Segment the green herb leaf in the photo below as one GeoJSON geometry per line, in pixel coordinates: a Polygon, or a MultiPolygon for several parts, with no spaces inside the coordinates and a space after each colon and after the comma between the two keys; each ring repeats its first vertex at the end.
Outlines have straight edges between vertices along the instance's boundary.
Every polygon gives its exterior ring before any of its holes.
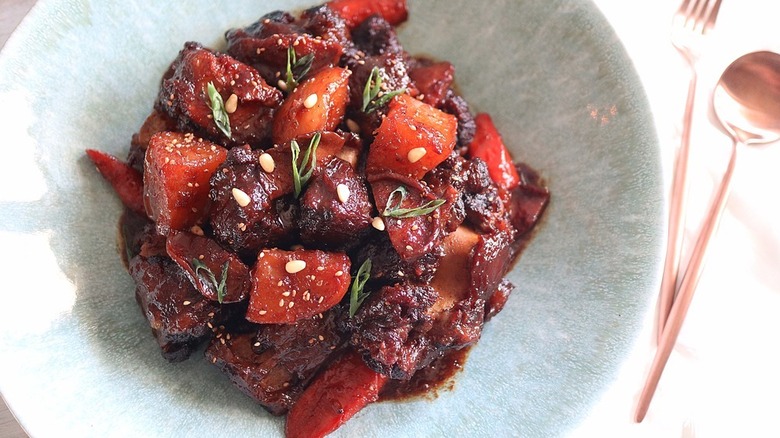
{"type": "Polygon", "coordinates": [[[298,160],[300,153],[300,147],[295,139],[291,141],[292,161],[292,170],[294,186],[294,196],[297,198],[300,194],[304,185],[308,182],[316,165],[316,150],[319,144],[321,135],[318,131],[312,138],[308,147],[302,158],[300,168],[298,164],[298,160]]]}
{"type": "Polygon", "coordinates": [[[206,264],[197,259],[192,259],[192,266],[196,269],[194,274],[204,276],[198,273],[201,270],[205,271],[205,279],[210,282],[216,290],[218,302],[221,304],[224,298],[227,293],[226,286],[229,265],[229,261],[226,261],[222,267],[222,274],[219,282],[218,283],[216,277],[206,264]]]}
{"type": "Polygon", "coordinates": [[[381,86],[383,81],[381,71],[376,67],[374,67],[371,72],[364,88],[363,92],[362,111],[367,114],[368,114],[385,105],[394,97],[405,92],[405,88],[388,92],[382,92],[381,86]]]}
{"type": "Polygon", "coordinates": [[[408,218],[425,215],[433,212],[446,202],[444,199],[438,199],[430,201],[421,206],[413,208],[401,208],[402,203],[406,198],[408,192],[404,186],[400,186],[388,195],[387,205],[382,213],[382,216],[400,218],[408,218]],[[399,199],[393,205],[393,199],[397,197],[399,199]]]}
{"type": "Polygon", "coordinates": [[[286,81],[285,83],[287,92],[292,92],[302,80],[310,70],[314,59],[314,54],[312,53],[306,55],[298,59],[293,46],[288,46],[287,56],[286,77],[286,81]]]}
{"type": "Polygon", "coordinates": [[[353,280],[350,292],[350,299],[349,316],[353,317],[365,299],[368,297],[369,293],[364,291],[364,286],[370,277],[372,266],[371,259],[366,259],[360,267],[353,280]]]}
{"type": "Polygon", "coordinates": [[[224,102],[222,97],[210,80],[207,85],[207,91],[210,102],[209,105],[212,111],[213,118],[217,126],[228,139],[232,139],[231,129],[228,114],[224,106],[224,102]]]}

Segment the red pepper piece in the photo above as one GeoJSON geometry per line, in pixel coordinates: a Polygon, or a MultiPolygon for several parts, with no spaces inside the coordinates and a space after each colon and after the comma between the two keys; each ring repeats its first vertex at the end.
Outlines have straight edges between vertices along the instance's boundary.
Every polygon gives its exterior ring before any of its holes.
{"type": "Polygon", "coordinates": [[[110,183],[124,205],[133,211],[141,215],[146,216],[143,199],[143,178],[141,173],[127,164],[112,155],[97,150],[87,149],[86,152],[88,156],[95,165],[102,176],[110,183]]]}
{"type": "Polygon", "coordinates": [[[475,117],[476,127],[476,131],[472,142],[469,147],[469,156],[482,159],[487,165],[490,176],[499,187],[505,191],[510,191],[519,185],[520,179],[507,149],[490,116],[484,113],[480,113],[475,117]]]}
{"type": "Polygon", "coordinates": [[[379,14],[392,25],[394,26],[406,21],[408,14],[406,0],[332,0],[326,4],[343,18],[344,18],[349,28],[353,28],[370,16],[375,14],[379,14]]]}
{"type": "Polygon", "coordinates": [[[378,394],[389,378],[367,367],[358,353],[351,351],[343,356],[315,378],[288,413],[285,432],[287,438],[315,438],[322,437],[334,431],[364,407],[378,399],[378,394]]]}

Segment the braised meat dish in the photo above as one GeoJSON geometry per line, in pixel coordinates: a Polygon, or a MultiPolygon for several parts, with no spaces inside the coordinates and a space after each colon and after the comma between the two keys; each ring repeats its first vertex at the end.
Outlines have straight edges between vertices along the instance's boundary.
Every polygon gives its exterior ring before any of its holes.
{"type": "Polygon", "coordinates": [[[279,10],[263,16],[247,27],[227,30],[225,51],[217,51],[195,42],[186,42],[163,76],[149,116],[132,139],[126,160],[93,149],[86,152],[126,206],[120,222],[125,262],[136,286],[134,294],[165,359],[176,363],[200,351],[242,391],[273,415],[286,415],[286,434],[291,437],[324,436],[337,428],[363,407],[378,400],[384,388],[403,386],[453,352],[462,351],[479,340],[484,324],[501,311],[515,286],[503,278],[518,257],[548,203],[550,194],[538,174],[526,164],[514,163],[489,114],[474,114],[454,86],[455,68],[451,63],[412,55],[399,43],[395,28],[408,18],[406,0],[334,0],[296,14],[279,10]]]}

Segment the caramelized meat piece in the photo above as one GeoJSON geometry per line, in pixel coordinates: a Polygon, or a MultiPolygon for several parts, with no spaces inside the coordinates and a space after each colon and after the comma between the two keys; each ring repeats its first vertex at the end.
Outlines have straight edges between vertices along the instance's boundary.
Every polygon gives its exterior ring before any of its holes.
{"type": "Polygon", "coordinates": [[[176,120],[180,131],[194,132],[222,145],[248,144],[258,146],[265,144],[269,137],[274,108],[282,99],[281,91],[269,86],[255,69],[227,55],[213,52],[196,43],[187,43],[169,69],[162,82],[156,107],[176,120]],[[211,83],[222,98],[229,117],[230,137],[219,128],[212,114],[211,99],[208,92],[208,83],[211,83]],[[233,109],[226,106],[232,98],[236,103],[233,109]]]}
{"type": "Polygon", "coordinates": [[[427,60],[419,60],[409,73],[410,77],[422,96],[422,101],[436,108],[441,108],[454,80],[454,67],[451,63],[444,61],[438,62],[434,62],[427,60]]]}
{"type": "Polygon", "coordinates": [[[429,358],[431,347],[429,338],[425,336],[432,326],[432,320],[428,312],[438,297],[437,292],[429,286],[412,284],[406,282],[393,286],[386,286],[372,293],[356,314],[351,322],[355,328],[352,333],[351,344],[362,353],[370,367],[394,379],[409,379],[418,368],[427,365],[433,357],[429,358]]]}
{"type": "Polygon", "coordinates": [[[358,176],[349,164],[340,158],[333,157],[312,176],[301,200],[300,221],[301,239],[306,246],[338,248],[349,246],[362,238],[369,229],[373,207],[369,200],[367,187],[363,178],[358,176]]]}
{"type": "Polygon", "coordinates": [[[383,89],[390,91],[405,89],[412,95],[416,95],[417,91],[408,75],[408,67],[405,54],[387,52],[381,55],[373,56],[361,56],[359,52],[352,57],[348,57],[345,62],[347,66],[352,72],[349,81],[349,98],[348,117],[357,123],[364,138],[370,139],[374,132],[380,125],[383,118],[387,113],[387,105],[367,114],[362,110],[363,94],[364,89],[374,67],[378,68],[382,77],[383,89]]]}
{"type": "Polygon", "coordinates": [[[466,222],[482,233],[488,233],[504,227],[507,220],[504,206],[497,187],[489,175],[486,164],[477,157],[468,161],[465,166],[468,170],[463,199],[466,216],[466,222]]]}
{"type": "Polygon", "coordinates": [[[353,42],[350,38],[350,32],[343,18],[325,4],[305,10],[302,14],[299,23],[304,29],[315,37],[319,37],[323,40],[336,42],[346,50],[353,46],[353,42]]]}
{"type": "Polygon", "coordinates": [[[291,241],[294,237],[297,208],[296,204],[281,196],[291,191],[290,181],[281,177],[282,171],[277,175],[271,175],[263,170],[258,160],[258,155],[245,146],[231,148],[223,166],[213,174],[209,195],[212,205],[209,218],[215,237],[222,243],[240,254],[253,259],[259,249],[291,241]]]}
{"type": "Polygon", "coordinates": [[[457,118],[457,147],[464,148],[471,144],[476,131],[476,124],[473,116],[470,111],[468,104],[462,97],[450,89],[447,93],[441,105],[441,110],[453,115],[457,118]]]}
{"type": "Polygon", "coordinates": [[[356,47],[366,55],[371,56],[382,55],[386,53],[390,53],[402,55],[405,53],[399,41],[394,27],[380,16],[376,15],[367,18],[352,31],[352,36],[356,47]]]}
{"type": "Polygon", "coordinates": [[[242,301],[248,296],[251,285],[249,271],[246,265],[234,254],[227,251],[210,238],[198,236],[187,232],[180,232],[168,237],[166,247],[167,253],[183,270],[192,283],[207,299],[221,303],[232,303],[242,301]]]}
{"type": "Polygon", "coordinates": [[[273,415],[284,415],[296,401],[311,379],[337,347],[342,344],[342,337],[337,328],[337,322],[341,316],[339,311],[334,310],[315,317],[302,320],[295,324],[261,326],[256,334],[238,334],[224,335],[214,339],[206,350],[206,358],[224,372],[241,391],[257,401],[273,415]]]}
{"type": "Polygon", "coordinates": [[[375,231],[372,238],[363,241],[358,247],[354,249],[353,260],[361,260],[372,259],[371,280],[379,284],[389,284],[407,280],[423,283],[429,282],[436,272],[441,258],[441,251],[432,251],[414,259],[406,261],[401,259],[400,255],[395,251],[386,232],[375,231]]]}
{"type": "Polygon", "coordinates": [[[166,359],[172,362],[182,361],[187,358],[195,348],[212,333],[207,324],[216,322],[222,309],[208,300],[196,290],[180,268],[168,257],[144,257],[139,255],[130,260],[129,271],[136,284],[136,298],[166,359]]]}
{"type": "MultiPolygon", "coordinates": [[[[228,33],[228,53],[255,68],[268,83],[277,85],[279,81],[285,82],[288,59],[288,52],[291,47],[295,51],[296,61],[311,55],[311,62],[308,69],[295,68],[291,70],[296,81],[300,81],[313,75],[325,68],[337,65],[343,53],[343,48],[339,42],[332,40],[320,39],[313,36],[301,33],[273,34],[263,38],[252,37],[245,33],[235,31],[228,33]]],[[[291,67],[295,65],[291,59],[291,67]]]]}
{"type": "Polygon", "coordinates": [[[533,228],[540,218],[550,200],[550,194],[548,189],[544,185],[537,173],[524,164],[521,163],[517,165],[517,170],[520,177],[521,183],[516,189],[512,191],[509,206],[511,222],[519,235],[524,235],[533,228]]]}
{"type": "Polygon", "coordinates": [[[487,322],[500,312],[502,311],[511,293],[515,287],[511,282],[505,279],[502,279],[496,291],[490,296],[485,305],[485,322],[487,322]]]}
{"type": "Polygon", "coordinates": [[[383,217],[384,224],[393,246],[403,260],[411,260],[428,253],[435,252],[439,246],[442,238],[446,235],[448,218],[438,210],[449,211],[448,202],[454,201],[438,198],[428,186],[410,178],[405,177],[389,172],[368,176],[377,209],[382,215],[389,214],[390,216],[383,217]],[[392,210],[419,209],[426,206],[431,206],[430,202],[440,206],[425,214],[421,214],[411,217],[392,217],[392,210]]]}

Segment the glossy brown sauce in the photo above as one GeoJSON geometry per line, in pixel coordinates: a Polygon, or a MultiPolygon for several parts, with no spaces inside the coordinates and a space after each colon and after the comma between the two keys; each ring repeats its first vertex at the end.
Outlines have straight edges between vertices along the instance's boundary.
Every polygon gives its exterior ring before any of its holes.
{"type": "Polygon", "coordinates": [[[393,400],[405,400],[423,397],[430,399],[435,399],[441,391],[449,391],[454,389],[456,375],[462,371],[471,347],[470,346],[459,350],[452,350],[426,367],[417,371],[409,381],[391,380],[386,384],[380,394],[380,401],[393,400]]]}

